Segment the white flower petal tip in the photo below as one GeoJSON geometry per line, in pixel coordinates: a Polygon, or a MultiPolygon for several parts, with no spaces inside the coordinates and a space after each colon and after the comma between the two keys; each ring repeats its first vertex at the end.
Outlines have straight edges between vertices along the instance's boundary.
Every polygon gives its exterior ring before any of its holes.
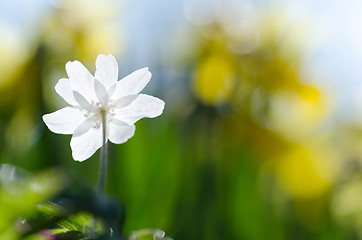
{"type": "Polygon", "coordinates": [[[139,69],[139,71],[148,72],[149,72],[149,68],[148,67],[144,67],[144,68],[139,69]]]}
{"type": "Polygon", "coordinates": [[[118,65],[116,60],[110,53],[109,55],[99,54],[96,60],[96,67],[95,78],[99,80],[104,86],[108,91],[110,87],[117,82],[118,78],[118,65]]]}
{"type": "Polygon", "coordinates": [[[118,81],[117,84],[116,89],[113,95],[115,99],[129,95],[131,95],[140,93],[150,80],[152,76],[151,72],[148,71],[148,67],[146,67],[135,71],[118,81]]]}
{"type": "Polygon", "coordinates": [[[60,96],[69,104],[73,106],[77,105],[77,103],[75,99],[74,100],[73,91],[71,85],[71,83],[69,79],[61,78],[57,83],[55,87],[55,89],[59,96],[60,96]]]}
{"type": "Polygon", "coordinates": [[[68,77],[59,80],[55,87],[56,91],[70,106],[64,108],[52,113],[43,116],[43,120],[49,129],[55,133],[64,134],[73,134],[70,144],[72,151],[72,156],[75,161],[81,162],[89,158],[102,146],[103,130],[105,128],[106,136],[106,140],[116,144],[124,143],[134,135],[135,131],[135,122],[142,118],[153,118],[162,114],[165,104],[162,100],[152,96],[140,93],[150,80],[152,76],[147,67],[135,71],[118,81],[118,65],[115,58],[111,55],[100,54],[96,60],[96,71],[94,77],[80,61],[68,61],[65,66],[68,77]]]}
{"type": "Polygon", "coordinates": [[[112,143],[119,144],[127,142],[134,134],[135,132],[135,126],[133,125],[121,125],[112,123],[111,125],[110,123],[110,132],[109,139],[112,143]]]}
{"type": "Polygon", "coordinates": [[[102,127],[93,127],[94,122],[89,118],[80,125],[75,131],[72,137],[70,144],[72,151],[72,155],[74,160],[81,162],[91,157],[102,145],[102,127]]]}
{"type": "Polygon", "coordinates": [[[84,121],[85,118],[83,114],[79,109],[72,107],[65,107],[55,112],[48,114],[43,115],[42,119],[50,130],[55,133],[62,134],[73,134],[73,133],[80,123],[84,121]]]}
{"type": "Polygon", "coordinates": [[[121,108],[115,110],[115,118],[123,121],[129,124],[133,124],[142,118],[154,118],[160,116],[163,112],[165,106],[165,102],[158,98],[149,95],[143,94],[139,94],[136,99],[129,104],[125,107],[121,108]]]}

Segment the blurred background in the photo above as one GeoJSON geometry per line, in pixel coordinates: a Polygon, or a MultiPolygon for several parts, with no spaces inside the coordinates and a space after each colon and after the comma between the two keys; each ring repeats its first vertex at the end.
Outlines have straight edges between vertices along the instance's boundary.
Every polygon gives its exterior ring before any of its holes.
{"type": "MultiPolygon", "coordinates": [[[[13,165],[29,174],[37,174],[45,170],[64,169],[77,175],[91,186],[95,186],[98,179],[99,152],[83,163],[75,162],[72,158],[69,144],[71,136],[56,135],[48,130],[41,119],[43,114],[52,112],[67,104],[56,93],[54,87],[58,79],[66,77],[65,62],[78,59],[94,74],[96,56],[101,53],[114,55],[119,62],[119,78],[147,65],[154,76],[143,92],[163,99],[166,103],[164,114],[155,119],[144,119],[136,123],[136,135],[123,145],[109,145],[109,166],[105,193],[123,204],[126,212],[123,230],[124,234],[143,228],[159,228],[175,239],[245,239],[249,240],[318,239],[362,239],[362,80],[362,31],[360,27],[362,3],[351,0],[342,1],[232,0],[132,0],[125,1],[67,0],[15,0],[0,2],[0,163],[13,165]]],[[[24,203],[20,201],[9,203],[18,196],[3,186],[0,192],[1,211],[11,211],[24,203]]],[[[3,221],[13,221],[14,216],[9,213],[0,222],[0,228],[7,226],[3,221]]],[[[9,175],[7,168],[1,168],[0,180],[9,175]]]]}

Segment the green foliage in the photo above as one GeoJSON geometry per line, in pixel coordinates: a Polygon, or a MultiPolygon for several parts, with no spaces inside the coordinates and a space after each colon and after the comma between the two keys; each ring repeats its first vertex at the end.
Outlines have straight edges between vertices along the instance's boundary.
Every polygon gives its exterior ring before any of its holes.
{"type": "Polygon", "coordinates": [[[34,177],[23,170],[21,170],[10,164],[2,164],[0,167],[0,205],[2,210],[0,216],[0,239],[17,239],[18,233],[15,228],[19,228],[20,230],[27,231],[28,229],[27,218],[31,218],[36,214],[37,204],[47,200],[61,189],[64,181],[61,173],[56,172],[53,170],[43,172],[34,177]]]}
{"type": "MultiPolygon", "coordinates": [[[[111,240],[122,240],[122,228],[124,224],[125,215],[123,206],[117,201],[108,197],[96,195],[92,188],[88,187],[86,183],[73,175],[55,169],[43,172],[34,176],[14,166],[7,164],[3,164],[0,168],[0,192],[1,194],[0,203],[2,207],[2,213],[0,216],[0,239],[16,240],[18,239],[31,240],[36,239],[79,240],[84,239],[111,240]]],[[[154,236],[154,240],[171,239],[164,236],[164,232],[160,230],[141,230],[133,233],[131,239],[136,240],[147,239],[149,235],[154,236]]]]}
{"type": "Polygon", "coordinates": [[[134,232],[130,235],[129,240],[173,240],[169,237],[165,236],[165,232],[159,229],[142,229],[144,230],[139,230],[134,232]]]}

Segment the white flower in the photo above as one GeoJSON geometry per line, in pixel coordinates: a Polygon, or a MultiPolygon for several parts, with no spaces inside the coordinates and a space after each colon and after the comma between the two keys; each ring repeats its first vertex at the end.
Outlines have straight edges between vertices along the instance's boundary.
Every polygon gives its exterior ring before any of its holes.
{"type": "Polygon", "coordinates": [[[74,160],[83,161],[92,156],[102,145],[102,124],[105,123],[106,135],[106,139],[113,143],[118,144],[125,142],[134,135],[135,128],[134,123],[144,117],[153,118],[162,114],[164,107],[164,102],[161,100],[152,96],[138,93],[147,85],[151,77],[151,74],[146,67],[136,71],[118,81],[118,66],[115,58],[111,55],[106,56],[102,54],[97,57],[96,64],[96,71],[94,77],[79,61],[67,62],[65,66],[69,79],[64,78],[59,80],[55,87],[56,92],[70,105],[55,112],[43,116],[43,120],[51,131],[61,134],[73,134],[70,144],[74,160]]]}

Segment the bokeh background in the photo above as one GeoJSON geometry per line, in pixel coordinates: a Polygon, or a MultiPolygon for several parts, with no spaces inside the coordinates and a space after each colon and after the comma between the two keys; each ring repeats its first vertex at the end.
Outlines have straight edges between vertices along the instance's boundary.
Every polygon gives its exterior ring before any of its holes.
{"type": "MultiPolygon", "coordinates": [[[[362,239],[362,97],[362,28],[360,28],[362,3],[351,0],[342,1],[232,0],[130,0],[126,1],[66,0],[15,0],[0,2],[0,163],[14,166],[33,175],[48,169],[65,169],[74,173],[94,187],[98,179],[99,152],[82,164],[71,159],[70,136],[52,134],[41,120],[42,115],[67,105],[55,92],[54,87],[58,79],[66,77],[65,62],[79,59],[93,74],[97,55],[101,53],[114,55],[119,62],[120,78],[139,68],[148,66],[153,75],[150,83],[143,92],[159,97],[167,103],[164,114],[155,119],[144,119],[136,123],[136,135],[123,145],[109,145],[109,166],[105,193],[123,204],[126,210],[124,235],[141,228],[159,228],[175,239],[244,239],[248,240],[319,239],[362,239]]],[[[3,188],[0,197],[0,211],[4,214],[11,201],[3,188]]],[[[17,205],[25,204],[18,199],[17,205]]]]}

